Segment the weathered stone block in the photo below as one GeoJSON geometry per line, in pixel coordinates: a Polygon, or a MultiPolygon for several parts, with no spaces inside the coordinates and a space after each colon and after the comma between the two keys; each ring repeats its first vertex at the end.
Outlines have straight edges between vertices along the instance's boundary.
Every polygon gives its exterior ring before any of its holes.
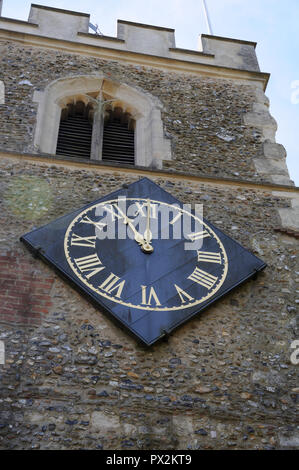
{"type": "Polygon", "coordinates": [[[274,160],[278,160],[285,159],[286,157],[286,152],[284,147],[280,144],[271,142],[272,141],[265,141],[263,145],[264,152],[264,156],[267,158],[274,160]]]}
{"type": "Polygon", "coordinates": [[[273,174],[278,175],[288,176],[288,170],[286,165],[285,160],[279,159],[281,160],[273,159],[269,159],[254,159],[254,161],[257,171],[260,173],[271,175],[273,174]]]}
{"type": "Polygon", "coordinates": [[[297,230],[299,229],[299,207],[297,206],[296,208],[292,209],[279,209],[279,214],[281,219],[281,223],[283,227],[292,229],[297,230]]]}
{"type": "Polygon", "coordinates": [[[91,423],[93,430],[98,432],[102,435],[106,434],[108,432],[114,431],[118,432],[120,427],[120,421],[119,416],[110,413],[106,413],[103,411],[96,411],[91,414],[91,423]]]}

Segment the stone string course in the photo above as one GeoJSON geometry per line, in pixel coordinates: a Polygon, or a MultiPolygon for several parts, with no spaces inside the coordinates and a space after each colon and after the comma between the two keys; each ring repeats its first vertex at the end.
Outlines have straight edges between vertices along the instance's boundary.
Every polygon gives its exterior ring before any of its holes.
{"type": "Polygon", "coordinates": [[[258,91],[255,86],[236,83],[231,80],[223,80],[188,74],[171,72],[135,65],[126,64],[52,50],[24,47],[3,41],[0,45],[0,70],[5,79],[6,98],[5,105],[0,106],[0,133],[1,149],[22,152],[39,150],[33,148],[33,139],[36,123],[37,106],[32,99],[35,90],[42,90],[50,83],[58,78],[81,74],[102,72],[111,80],[147,91],[158,98],[163,103],[164,109],[162,113],[165,135],[171,141],[173,161],[165,161],[164,168],[174,171],[189,172],[193,174],[218,176],[262,182],[273,182],[290,184],[288,173],[285,165],[283,151],[278,151],[274,142],[276,124],[267,109],[267,99],[262,91],[258,91]],[[268,143],[275,147],[269,152],[263,147],[268,143]]]}
{"type": "MultiPolygon", "coordinates": [[[[0,238],[1,242],[0,259],[9,265],[12,273],[24,266],[24,282],[32,297],[37,296],[37,289],[43,289],[37,306],[44,305],[37,322],[27,321],[26,302],[22,302],[23,310],[15,310],[19,322],[12,322],[4,303],[0,303],[0,338],[6,345],[6,364],[0,367],[0,449],[270,449],[295,448],[299,445],[298,424],[298,367],[290,363],[290,343],[298,337],[299,330],[296,321],[296,283],[299,279],[297,239],[273,230],[279,225],[278,210],[288,209],[290,200],[263,190],[229,187],[157,177],[151,179],[184,202],[203,203],[205,217],[265,261],[269,265],[257,278],[240,287],[172,334],[168,340],[145,350],[57,276],[51,268],[34,258],[18,240],[21,235],[137,179],[136,174],[98,173],[82,168],[73,169],[1,159],[0,164],[0,238]]],[[[20,299],[19,285],[1,278],[4,296],[20,299]]],[[[177,165],[183,153],[179,140],[185,137],[176,129],[177,165]]],[[[24,136],[30,146],[30,137],[22,120],[18,130],[24,129],[24,136]]],[[[244,172],[252,171],[248,160],[243,168],[244,172]]],[[[20,104],[19,113],[30,108],[20,104]]],[[[11,136],[8,144],[12,149],[14,140],[11,136]]],[[[223,87],[222,93],[235,94],[223,87]]],[[[17,137],[17,123],[12,132],[17,137]]]]}

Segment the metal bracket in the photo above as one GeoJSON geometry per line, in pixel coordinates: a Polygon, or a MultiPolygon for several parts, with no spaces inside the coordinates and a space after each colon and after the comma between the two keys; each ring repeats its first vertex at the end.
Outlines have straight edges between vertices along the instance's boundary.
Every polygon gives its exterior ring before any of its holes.
{"type": "Polygon", "coordinates": [[[255,269],[254,268],[254,273],[252,277],[252,280],[256,281],[254,280],[256,280],[258,276],[259,270],[255,269]]]}
{"type": "Polygon", "coordinates": [[[162,331],[162,339],[164,342],[168,342],[168,341],[170,337],[170,332],[164,329],[162,331]]]}
{"type": "Polygon", "coordinates": [[[32,247],[32,251],[33,255],[34,258],[38,258],[38,255],[43,253],[41,252],[43,251],[41,247],[39,245],[38,247],[34,248],[36,247],[32,247]]]}

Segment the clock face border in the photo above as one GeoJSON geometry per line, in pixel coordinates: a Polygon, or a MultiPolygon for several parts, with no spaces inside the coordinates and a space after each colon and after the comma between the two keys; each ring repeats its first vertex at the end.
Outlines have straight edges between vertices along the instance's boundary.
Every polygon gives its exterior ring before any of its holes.
{"type": "MultiPolygon", "coordinates": [[[[146,306],[141,304],[133,304],[122,300],[113,295],[109,295],[93,285],[93,284],[85,279],[76,267],[76,265],[72,260],[70,254],[71,250],[69,240],[71,236],[72,229],[87,212],[92,210],[103,204],[118,203],[118,198],[96,203],[82,211],[73,220],[67,228],[64,240],[64,250],[65,256],[76,277],[80,279],[82,283],[97,294],[107,299],[124,306],[140,310],[153,311],[160,312],[173,311],[191,308],[204,302],[214,295],[220,288],[225,281],[228,270],[228,258],[224,247],[219,238],[209,225],[201,219],[190,212],[180,207],[178,211],[186,214],[196,220],[205,228],[212,233],[213,238],[215,239],[222,253],[224,269],[221,278],[212,290],[209,289],[207,294],[202,296],[193,302],[186,304],[182,303],[180,306],[168,307],[169,306],[161,307],[146,306]]],[[[171,207],[171,205],[162,201],[149,199],[152,204],[159,204],[171,207]]],[[[133,198],[126,198],[126,201],[142,201],[147,202],[146,198],[131,197],[133,198]]],[[[143,255],[149,257],[152,255],[143,255]]]]}
{"type": "Polygon", "coordinates": [[[133,325],[119,315],[120,308],[126,308],[107,299],[103,300],[99,295],[89,289],[85,284],[80,281],[71,268],[65,256],[61,256],[64,251],[64,244],[65,234],[72,221],[84,211],[94,206],[120,196],[128,198],[132,191],[137,188],[135,200],[139,197],[146,199],[154,199],[153,195],[159,193],[158,200],[162,199],[172,204],[178,204],[182,209],[183,203],[145,176],[129,185],[123,185],[117,190],[100,198],[49,223],[21,236],[20,239],[32,253],[34,257],[39,257],[54,269],[63,279],[87,298],[91,304],[105,314],[115,323],[146,346],[152,345],[207,308],[212,304],[249,279],[254,277],[268,265],[204,218],[202,221],[221,239],[228,257],[229,268],[223,284],[214,295],[205,301],[193,307],[174,312],[170,324],[156,332],[148,331],[156,329],[148,326],[158,320],[156,314],[159,318],[163,316],[151,309],[143,312],[148,314],[146,319],[142,318],[133,325]],[[231,251],[241,257],[236,263],[236,255],[231,262],[231,251]]]}

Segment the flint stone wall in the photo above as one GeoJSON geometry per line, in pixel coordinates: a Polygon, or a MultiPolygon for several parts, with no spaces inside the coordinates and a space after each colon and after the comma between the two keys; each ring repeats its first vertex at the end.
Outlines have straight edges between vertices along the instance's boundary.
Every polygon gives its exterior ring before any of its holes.
{"type": "Polygon", "coordinates": [[[172,149],[172,161],[164,161],[164,168],[177,172],[226,177],[253,181],[274,182],[281,184],[291,184],[285,162],[285,152],[275,145],[276,121],[270,116],[268,108],[269,103],[262,90],[253,84],[226,79],[214,78],[183,73],[165,71],[152,68],[68,53],[46,49],[22,47],[16,43],[1,41],[0,46],[0,64],[1,76],[4,80],[6,89],[5,104],[0,106],[0,149],[21,152],[39,152],[33,145],[37,114],[37,104],[33,102],[34,91],[42,90],[53,81],[59,78],[81,74],[104,73],[110,80],[125,84],[150,93],[161,101],[164,107],[162,114],[165,136],[170,140],[172,149]],[[274,147],[270,153],[263,148],[268,143],[274,147]]]}
{"type": "Polygon", "coordinates": [[[288,199],[265,189],[189,182],[165,176],[151,178],[184,203],[203,203],[205,217],[269,264],[265,271],[180,328],[165,342],[161,342],[148,349],[143,348],[55,274],[51,268],[34,258],[18,240],[21,235],[104,195],[138,179],[136,174],[92,170],[1,159],[0,263],[1,268],[0,339],[5,342],[6,363],[0,367],[0,449],[267,449],[296,448],[298,441],[296,415],[298,404],[297,366],[290,363],[291,343],[297,337],[295,284],[298,278],[297,239],[274,231],[279,223],[278,211],[289,208],[288,199]]]}

